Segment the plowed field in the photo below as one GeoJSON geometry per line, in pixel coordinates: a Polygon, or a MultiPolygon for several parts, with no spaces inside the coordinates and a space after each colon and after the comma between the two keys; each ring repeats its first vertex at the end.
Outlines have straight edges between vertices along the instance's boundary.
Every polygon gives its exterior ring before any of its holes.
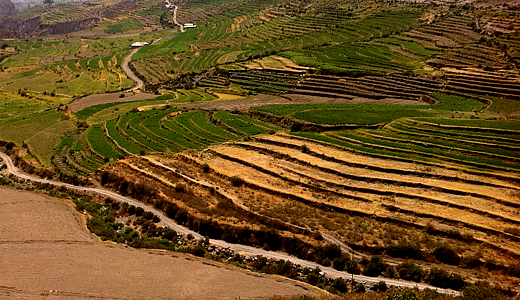
{"type": "Polygon", "coordinates": [[[252,299],[265,298],[275,295],[288,295],[310,293],[309,288],[303,284],[279,278],[256,274],[232,267],[182,254],[157,251],[144,251],[112,244],[98,242],[85,228],[83,219],[74,209],[72,203],[32,193],[0,188],[0,270],[0,298],[19,299],[213,299],[252,299]]]}

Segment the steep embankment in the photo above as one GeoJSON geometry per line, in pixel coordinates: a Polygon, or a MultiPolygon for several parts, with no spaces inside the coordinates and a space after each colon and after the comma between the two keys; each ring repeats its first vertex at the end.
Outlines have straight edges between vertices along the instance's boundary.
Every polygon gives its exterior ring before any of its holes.
{"type": "Polygon", "coordinates": [[[0,0],[0,20],[2,20],[8,17],[16,14],[16,12],[14,4],[9,0],[0,0]]]}

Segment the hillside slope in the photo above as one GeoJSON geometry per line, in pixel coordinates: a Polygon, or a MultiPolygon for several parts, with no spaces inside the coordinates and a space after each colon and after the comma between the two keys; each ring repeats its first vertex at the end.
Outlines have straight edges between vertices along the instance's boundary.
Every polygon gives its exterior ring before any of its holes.
{"type": "Polygon", "coordinates": [[[0,20],[6,19],[5,18],[16,14],[15,7],[13,3],[9,0],[0,0],[0,20]]]}

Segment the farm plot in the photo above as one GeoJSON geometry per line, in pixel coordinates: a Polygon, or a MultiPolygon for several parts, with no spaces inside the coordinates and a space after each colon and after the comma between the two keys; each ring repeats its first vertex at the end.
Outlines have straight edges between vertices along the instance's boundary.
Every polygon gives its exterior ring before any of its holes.
{"type": "Polygon", "coordinates": [[[436,56],[436,57],[427,61],[429,65],[440,67],[466,68],[471,67],[475,68],[496,69],[504,69],[510,65],[505,56],[505,52],[495,47],[491,47],[478,44],[476,45],[472,45],[462,48],[457,48],[436,56]]]}
{"type": "Polygon", "coordinates": [[[445,70],[448,81],[445,90],[450,91],[467,94],[472,94],[486,96],[491,96],[509,99],[520,100],[520,92],[519,73],[512,71],[498,71],[494,72],[490,71],[474,71],[456,70],[449,68],[445,70]]]}
{"type": "Polygon", "coordinates": [[[308,76],[294,88],[285,95],[290,98],[294,98],[304,96],[310,96],[328,98],[336,98],[348,100],[358,97],[380,100],[387,98],[419,101],[425,96],[440,90],[442,86],[441,82],[435,79],[424,76],[408,76],[400,75],[378,76],[369,76],[357,78],[341,76],[315,75],[308,76]]]}
{"type": "Polygon", "coordinates": [[[302,73],[289,71],[265,70],[235,71],[230,73],[229,78],[230,82],[237,84],[246,89],[255,91],[260,93],[264,93],[278,95],[282,94],[294,87],[301,77],[302,73]]]}
{"type": "MultiPolygon", "coordinates": [[[[275,130],[277,127],[250,118],[244,115],[237,115],[219,111],[211,113],[202,111],[182,112],[175,108],[153,109],[139,112],[121,112],[119,116],[93,125],[87,131],[77,130],[62,140],[61,145],[56,149],[53,161],[56,168],[69,175],[75,174],[88,177],[101,166],[109,161],[118,159],[127,154],[136,154],[172,152],[179,152],[190,149],[200,149],[212,144],[275,130]]],[[[98,114],[106,110],[113,110],[114,104],[103,104],[95,109],[86,109],[85,114],[98,114]]],[[[117,104],[116,107],[131,105],[135,106],[134,102],[126,104],[117,104]]],[[[82,115],[83,110],[77,114],[82,115]]]]}
{"type": "Polygon", "coordinates": [[[463,15],[457,16],[451,15],[447,15],[440,20],[429,25],[401,33],[398,37],[406,40],[416,42],[427,48],[454,48],[461,47],[468,44],[472,44],[478,42],[482,35],[474,31],[471,25],[473,18],[471,15],[463,15]]]}
{"type": "Polygon", "coordinates": [[[252,110],[272,114],[279,115],[294,119],[298,122],[302,121],[316,124],[337,125],[343,124],[362,125],[373,125],[386,123],[404,117],[443,117],[450,116],[450,111],[477,111],[483,109],[486,105],[474,99],[465,97],[440,93],[434,93],[430,99],[439,102],[431,105],[408,105],[386,104],[370,103],[334,103],[290,104],[277,104],[253,108],[252,110]]]}

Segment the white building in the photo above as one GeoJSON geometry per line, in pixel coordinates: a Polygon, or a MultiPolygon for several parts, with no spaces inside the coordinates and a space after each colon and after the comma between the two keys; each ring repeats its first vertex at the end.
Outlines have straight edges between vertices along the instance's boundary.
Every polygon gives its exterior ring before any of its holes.
{"type": "Polygon", "coordinates": [[[196,28],[197,26],[195,24],[191,23],[186,23],[182,26],[185,28],[196,28]]]}
{"type": "Polygon", "coordinates": [[[142,47],[146,45],[150,45],[149,44],[148,42],[135,42],[130,46],[133,47],[142,47]]]}

